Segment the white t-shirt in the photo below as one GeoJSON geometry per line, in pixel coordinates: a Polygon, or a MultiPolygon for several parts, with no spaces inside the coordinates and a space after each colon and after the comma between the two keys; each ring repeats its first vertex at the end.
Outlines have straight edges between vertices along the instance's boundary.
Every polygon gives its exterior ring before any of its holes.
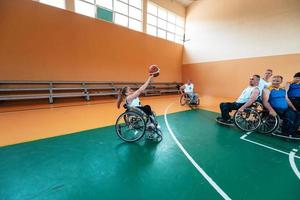
{"type": "Polygon", "coordinates": [[[268,88],[271,84],[271,82],[268,82],[261,78],[259,82],[259,83],[258,87],[260,92],[259,96],[261,96],[263,89],[268,88]]]}
{"type": "Polygon", "coordinates": [[[193,93],[194,87],[194,86],[191,82],[191,84],[188,85],[188,84],[183,85],[185,86],[184,91],[186,93],[193,93]]]}
{"type": "Polygon", "coordinates": [[[129,104],[127,100],[127,99],[126,97],[126,102],[127,106],[131,107],[135,107],[140,106],[140,101],[138,97],[134,99],[133,99],[131,103],[129,104]]]}
{"type": "Polygon", "coordinates": [[[240,96],[236,101],[238,103],[245,103],[249,101],[247,100],[249,100],[252,93],[255,88],[259,88],[255,86],[256,87],[252,86],[250,86],[245,89],[243,91],[240,96]]]}

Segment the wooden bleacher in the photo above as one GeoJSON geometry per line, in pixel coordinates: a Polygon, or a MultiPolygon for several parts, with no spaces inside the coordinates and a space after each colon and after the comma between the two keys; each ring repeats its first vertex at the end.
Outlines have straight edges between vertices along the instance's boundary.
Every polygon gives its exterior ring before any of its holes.
{"type": "MultiPolygon", "coordinates": [[[[48,99],[49,103],[53,103],[54,99],[63,98],[81,97],[87,100],[97,96],[112,96],[116,97],[118,93],[118,90],[127,85],[135,89],[139,88],[143,83],[139,82],[105,82],[95,81],[91,82],[63,81],[0,81],[0,101],[23,100],[44,99],[48,99]]],[[[162,95],[172,93],[179,94],[179,88],[178,86],[182,83],[174,82],[158,82],[156,83],[152,83],[148,86],[143,95],[147,96],[158,95],[162,95]]]]}

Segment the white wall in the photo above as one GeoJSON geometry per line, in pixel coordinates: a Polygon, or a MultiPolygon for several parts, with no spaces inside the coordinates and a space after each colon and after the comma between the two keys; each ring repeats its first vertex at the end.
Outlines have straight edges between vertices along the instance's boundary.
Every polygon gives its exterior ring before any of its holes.
{"type": "Polygon", "coordinates": [[[229,60],[243,58],[268,56],[277,55],[282,55],[300,53],[300,0],[200,0],[188,7],[186,17],[186,37],[189,41],[185,42],[185,48],[183,58],[183,64],[225,60],[229,60]]]}

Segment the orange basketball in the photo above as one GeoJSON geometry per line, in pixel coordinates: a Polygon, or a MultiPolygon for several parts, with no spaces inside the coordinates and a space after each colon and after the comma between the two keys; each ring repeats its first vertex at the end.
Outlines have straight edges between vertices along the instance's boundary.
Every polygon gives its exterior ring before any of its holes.
{"type": "Polygon", "coordinates": [[[150,65],[149,70],[149,74],[154,76],[155,77],[159,76],[160,70],[158,66],[156,65],[150,65]]]}

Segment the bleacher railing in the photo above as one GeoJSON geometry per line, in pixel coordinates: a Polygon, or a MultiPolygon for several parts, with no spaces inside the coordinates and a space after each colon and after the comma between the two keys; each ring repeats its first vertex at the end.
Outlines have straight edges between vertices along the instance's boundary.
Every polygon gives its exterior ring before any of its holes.
{"type": "MultiPolygon", "coordinates": [[[[18,100],[35,99],[48,99],[49,103],[53,103],[56,98],[82,97],[87,100],[89,100],[93,97],[100,96],[112,96],[116,97],[119,90],[123,87],[127,85],[134,89],[137,89],[144,83],[140,82],[124,82],[102,81],[0,81],[0,101],[18,100]]],[[[182,84],[178,82],[152,82],[147,88],[142,95],[148,96],[168,94],[169,93],[179,93],[179,86],[182,84]]]]}

